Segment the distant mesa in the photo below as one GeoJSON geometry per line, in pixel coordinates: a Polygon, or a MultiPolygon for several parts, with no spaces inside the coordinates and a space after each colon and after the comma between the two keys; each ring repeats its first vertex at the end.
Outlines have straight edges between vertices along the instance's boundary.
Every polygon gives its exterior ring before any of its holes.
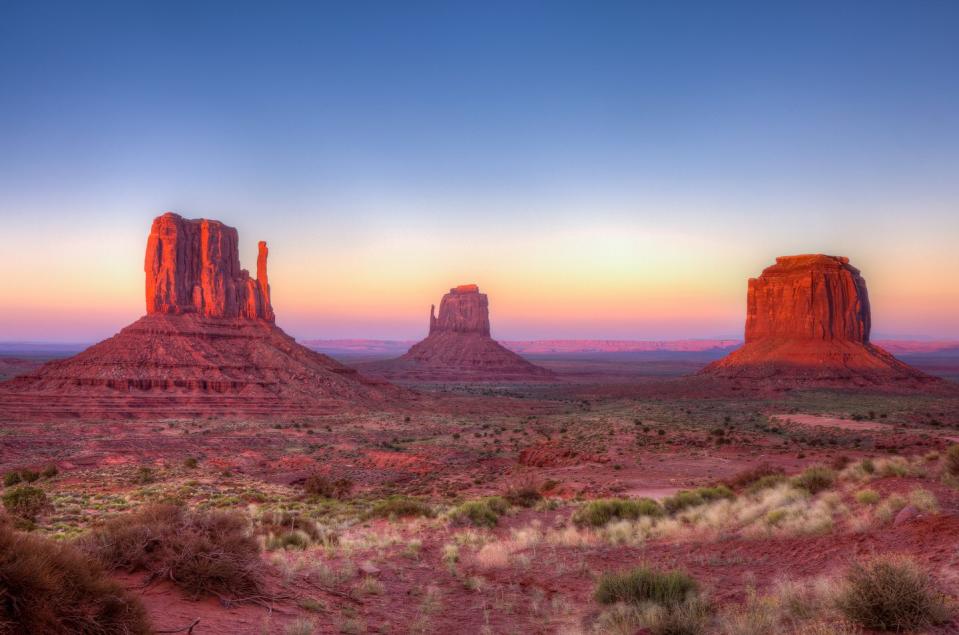
{"type": "Polygon", "coordinates": [[[453,287],[442,297],[437,314],[435,305],[431,306],[428,337],[410,347],[408,352],[396,359],[369,365],[369,370],[392,378],[431,381],[540,381],[554,378],[552,371],[533,364],[499,344],[491,337],[488,298],[474,283],[453,287]]]}
{"type": "Polygon", "coordinates": [[[0,411],[6,419],[19,419],[37,416],[99,418],[162,417],[190,417],[211,415],[272,416],[295,413],[319,414],[364,406],[400,397],[407,393],[380,380],[369,379],[330,358],[300,345],[276,326],[267,273],[267,244],[260,241],[256,279],[240,268],[237,230],[212,219],[189,220],[171,212],[154,219],[147,245],[145,261],[146,315],[111,337],[70,358],[45,364],[41,368],[0,384],[0,411]]]}
{"type": "Polygon", "coordinates": [[[870,343],[871,315],[866,283],[858,269],[850,265],[848,258],[816,254],[780,257],[758,277],[748,281],[747,310],[744,346],[702,369],[703,375],[741,380],[783,381],[787,384],[817,383],[842,385],[932,382],[937,380],[898,360],[885,350],[870,343]]]}

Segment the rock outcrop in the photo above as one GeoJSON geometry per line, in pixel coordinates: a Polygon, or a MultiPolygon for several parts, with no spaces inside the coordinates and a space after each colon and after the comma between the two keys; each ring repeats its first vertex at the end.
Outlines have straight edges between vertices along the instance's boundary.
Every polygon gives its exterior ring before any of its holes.
{"type": "Polygon", "coordinates": [[[870,343],[871,314],[866,284],[858,269],[850,265],[847,258],[817,254],[780,257],[758,277],[748,281],[747,310],[744,346],[702,370],[703,375],[736,379],[782,381],[785,385],[808,383],[847,385],[883,384],[893,382],[930,382],[934,379],[896,359],[886,351],[870,343]]]}
{"type": "Polygon", "coordinates": [[[230,318],[242,317],[274,321],[266,269],[268,250],[265,242],[260,241],[256,280],[251,278],[248,271],[240,267],[237,230],[213,219],[188,220],[169,211],[154,220],[148,240],[145,259],[146,287],[146,310],[148,315],[159,313],[174,314],[195,313],[207,317],[230,318]]]}
{"type": "Polygon", "coordinates": [[[145,262],[147,314],[112,337],[68,359],[52,362],[0,385],[0,419],[51,417],[111,418],[189,417],[223,415],[271,417],[294,414],[319,414],[368,407],[411,397],[405,392],[381,380],[370,379],[324,355],[302,347],[275,325],[267,273],[267,245],[260,241],[256,280],[239,266],[237,230],[213,220],[187,220],[169,212],[155,219],[148,239],[145,262]]]}
{"type": "Polygon", "coordinates": [[[438,316],[435,305],[431,307],[428,337],[412,346],[407,353],[397,359],[365,365],[364,370],[391,378],[427,381],[537,381],[553,379],[554,375],[551,371],[533,364],[496,342],[490,335],[489,304],[487,295],[480,292],[475,283],[452,288],[441,300],[438,316]]]}

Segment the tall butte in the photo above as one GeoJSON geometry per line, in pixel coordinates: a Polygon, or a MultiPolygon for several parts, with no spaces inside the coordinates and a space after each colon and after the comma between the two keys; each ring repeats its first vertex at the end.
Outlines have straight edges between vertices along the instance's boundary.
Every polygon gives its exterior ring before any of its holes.
{"type": "Polygon", "coordinates": [[[318,414],[364,407],[406,394],[388,383],[366,378],[326,356],[302,347],[276,326],[267,274],[267,244],[260,241],[256,279],[240,267],[237,230],[213,219],[188,220],[170,212],[154,219],[147,243],[145,262],[146,315],[111,337],[68,359],[48,363],[35,372],[0,384],[0,410],[7,419],[47,416],[95,418],[140,417],[190,417],[210,415],[272,416],[287,414],[318,414]]]}
{"type": "Polygon", "coordinates": [[[547,380],[554,376],[551,371],[533,364],[499,344],[491,337],[488,298],[474,283],[453,287],[442,297],[437,315],[435,304],[431,306],[428,337],[409,348],[408,352],[399,358],[373,365],[371,369],[391,377],[431,381],[514,381],[547,380]]]}
{"type": "Polygon", "coordinates": [[[870,343],[871,314],[866,284],[858,269],[850,265],[848,258],[815,254],[780,257],[758,277],[748,281],[747,310],[744,346],[703,369],[703,375],[743,380],[758,380],[785,384],[859,385],[934,382],[934,379],[898,360],[885,350],[870,343]]]}

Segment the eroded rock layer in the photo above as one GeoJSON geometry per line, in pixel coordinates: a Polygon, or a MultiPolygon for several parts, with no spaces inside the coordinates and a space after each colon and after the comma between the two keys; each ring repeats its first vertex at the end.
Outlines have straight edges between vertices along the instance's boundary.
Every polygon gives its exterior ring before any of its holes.
{"type": "Polygon", "coordinates": [[[411,398],[409,394],[381,380],[371,380],[328,357],[300,345],[275,325],[266,271],[267,250],[265,242],[260,243],[256,280],[239,267],[236,230],[214,220],[189,221],[171,213],[156,218],[147,243],[146,268],[147,314],[112,337],[68,359],[52,362],[0,385],[0,421],[42,417],[123,418],[135,417],[166,418],[224,415],[273,417],[291,414],[315,414],[372,407],[411,398]]]}
{"type": "Polygon", "coordinates": [[[218,221],[205,219],[187,220],[174,213],[169,212],[154,219],[148,240],[145,259],[147,314],[162,313],[172,314],[195,313],[208,317],[232,318],[241,317],[274,321],[266,269],[268,250],[265,242],[260,241],[256,279],[251,278],[247,270],[240,268],[237,230],[218,221]]]}
{"type": "Polygon", "coordinates": [[[428,337],[414,345],[400,358],[368,366],[370,371],[392,378],[428,381],[519,381],[552,379],[553,375],[551,371],[533,364],[496,342],[490,335],[489,306],[487,294],[480,293],[476,284],[453,287],[441,300],[438,316],[435,307],[431,307],[428,337]]]}
{"type": "Polygon", "coordinates": [[[749,380],[782,380],[793,383],[878,384],[903,381],[924,382],[934,379],[900,361],[884,350],[869,342],[871,315],[865,280],[846,258],[818,254],[781,257],[757,278],[748,280],[747,313],[744,346],[702,370],[703,375],[749,380]]]}

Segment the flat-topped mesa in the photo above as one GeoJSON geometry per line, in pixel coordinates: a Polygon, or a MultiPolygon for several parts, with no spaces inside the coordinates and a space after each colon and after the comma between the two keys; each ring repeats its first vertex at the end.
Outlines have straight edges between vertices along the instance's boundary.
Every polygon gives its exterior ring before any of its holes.
{"type": "Polygon", "coordinates": [[[758,278],[749,279],[748,286],[745,338],[746,343],[772,338],[781,339],[810,339],[826,341],[838,340],[868,343],[870,328],[870,310],[866,284],[858,269],[849,265],[849,258],[816,254],[778,257],[775,265],[766,268],[758,278]]]}
{"type": "Polygon", "coordinates": [[[869,342],[871,315],[865,280],[845,257],[811,254],[780,257],[757,278],[748,281],[745,345],[701,370],[700,374],[746,381],[756,380],[787,388],[795,386],[884,386],[925,384],[936,380],[898,360],[883,349],[869,342]]]}
{"type": "Polygon", "coordinates": [[[474,284],[466,284],[452,288],[441,300],[438,317],[435,313],[435,305],[431,306],[429,334],[446,332],[463,333],[476,333],[490,337],[489,307],[487,295],[479,292],[478,286],[474,284]]]}
{"type": "Polygon", "coordinates": [[[259,242],[256,279],[251,278],[247,270],[240,268],[237,230],[218,221],[205,219],[189,220],[169,211],[154,219],[147,244],[145,260],[147,314],[163,313],[170,314],[196,313],[205,317],[244,318],[273,322],[275,318],[271,304],[267,272],[268,249],[265,242],[259,242]]]}

